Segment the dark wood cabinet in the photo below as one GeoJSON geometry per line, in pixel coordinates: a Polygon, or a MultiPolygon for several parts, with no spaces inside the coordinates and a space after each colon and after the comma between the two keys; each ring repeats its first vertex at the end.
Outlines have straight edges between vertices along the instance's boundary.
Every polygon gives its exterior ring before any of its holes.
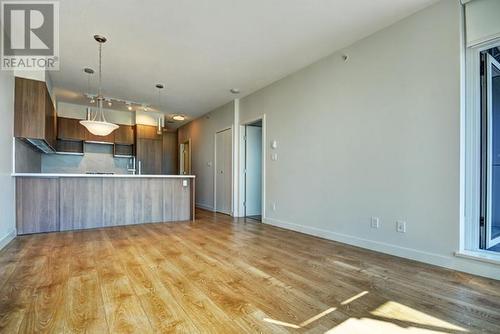
{"type": "Polygon", "coordinates": [[[14,133],[14,137],[33,139],[45,141],[45,143],[54,148],[56,143],[56,137],[57,121],[56,110],[53,103],[47,88],[45,82],[17,77],[15,79],[15,106],[14,133]]]}
{"type": "Polygon", "coordinates": [[[57,152],[66,153],[81,154],[85,153],[83,147],[84,143],[83,141],[65,140],[59,140],[58,138],[56,145],[56,150],[57,152]]]}
{"type": "Polygon", "coordinates": [[[162,140],[142,139],[137,139],[136,150],[136,155],[137,163],[141,162],[141,173],[145,175],[153,174],[162,174],[162,140]]]}
{"type": "Polygon", "coordinates": [[[162,174],[163,147],[162,136],[157,134],[155,126],[141,125],[137,124],[136,127],[136,154],[137,164],[141,163],[141,174],[162,174]]]}
{"type": "Polygon", "coordinates": [[[118,129],[114,131],[114,141],[116,144],[127,145],[132,145],[134,144],[135,136],[135,128],[134,126],[126,125],[119,125],[118,129]]]}
{"type": "Polygon", "coordinates": [[[169,131],[163,133],[163,138],[162,142],[163,146],[162,152],[163,156],[162,167],[163,174],[174,175],[178,174],[178,166],[179,168],[178,159],[178,140],[177,131],[169,131]]]}
{"type": "Polygon", "coordinates": [[[45,139],[53,149],[56,145],[57,133],[57,114],[56,109],[53,102],[48,90],[46,90],[45,117],[45,139]]]}
{"type": "Polygon", "coordinates": [[[80,119],[75,119],[60,117],[58,117],[58,132],[57,138],[62,140],[85,141],[85,130],[84,126],[80,124],[80,119]]]}
{"type": "Polygon", "coordinates": [[[143,125],[137,124],[136,127],[136,134],[137,138],[146,139],[158,140],[162,140],[162,134],[158,134],[156,126],[143,125]]]}

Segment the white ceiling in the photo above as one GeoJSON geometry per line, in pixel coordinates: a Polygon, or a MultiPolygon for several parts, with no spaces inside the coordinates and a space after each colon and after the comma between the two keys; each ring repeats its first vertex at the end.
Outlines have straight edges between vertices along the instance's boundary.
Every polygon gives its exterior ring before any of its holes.
{"type": "MultiPolygon", "coordinates": [[[[154,85],[159,82],[165,84],[161,109],[169,113],[184,113],[190,118],[197,117],[233,99],[229,89],[235,86],[241,90],[240,96],[245,96],[281,78],[393,23],[435,2],[435,0],[198,0],[61,0],[60,5],[60,71],[50,73],[58,98],[63,101],[82,103],[82,93],[87,92],[87,78],[82,70],[85,66],[97,69],[97,44],[93,38],[93,34],[101,34],[109,38],[103,49],[103,86],[105,95],[122,99],[148,103],[157,108],[158,95],[154,85]]],[[[95,79],[92,92],[96,91],[95,79]]]]}

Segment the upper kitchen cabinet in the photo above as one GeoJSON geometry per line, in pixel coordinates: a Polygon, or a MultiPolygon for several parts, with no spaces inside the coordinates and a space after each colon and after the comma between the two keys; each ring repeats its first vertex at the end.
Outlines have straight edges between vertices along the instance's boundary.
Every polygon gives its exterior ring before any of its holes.
{"type": "Polygon", "coordinates": [[[17,77],[15,79],[15,108],[14,131],[14,136],[23,139],[36,147],[40,150],[47,153],[53,152],[56,145],[56,140],[57,118],[55,108],[47,88],[45,82],[17,77]]]}
{"type": "Polygon", "coordinates": [[[162,134],[158,134],[157,132],[157,128],[156,126],[142,125],[137,124],[136,127],[136,132],[137,138],[144,139],[158,140],[162,140],[162,134]]]}
{"type": "Polygon", "coordinates": [[[126,125],[119,125],[119,128],[114,131],[114,141],[116,144],[125,145],[134,145],[135,137],[135,131],[134,126],[126,125]]]}
{"type": "Polygon", "coordinates": [[[85,141],[85,128],[80,124],[80,120],[62,117],[58,117],[58,125],[57,138],[61,140],[80,141],[85,141]]]}

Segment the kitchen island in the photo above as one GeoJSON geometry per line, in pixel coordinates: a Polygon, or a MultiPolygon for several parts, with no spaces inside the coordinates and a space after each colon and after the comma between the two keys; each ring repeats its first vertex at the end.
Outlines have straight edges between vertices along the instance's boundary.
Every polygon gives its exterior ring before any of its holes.
{"type": "Polygon", "coordinates": [[[16,207],[17,235],[34,233],[75,230],[93,228],[160,222],[168,222],[194,220],[194,204],[195,176],[189,175],[117,175],[71,174],[16,173],[16,207]]]}

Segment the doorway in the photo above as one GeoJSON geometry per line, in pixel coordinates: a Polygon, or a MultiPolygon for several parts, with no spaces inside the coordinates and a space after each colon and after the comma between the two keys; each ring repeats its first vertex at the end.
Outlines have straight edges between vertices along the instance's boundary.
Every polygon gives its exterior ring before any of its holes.
{"type": "Polygon", "coordinates": [[[232,215],[232,137],[232,128],[228,128],[216,133],[215,138],[215,165],[214,170],[215,174],[214,181],[214,207],[216,212],[232,215]]]}
{"type": "Polygon", "coordinates": [[[179,172],[182,175],[190,175],[191,173],[191,139],[189,139],[184,142],[180,144],[179,155],[179,161],[180,165],[179,172]]]}
{"type": "Polygon", "coordinates": [[[481,161],[481,209],[480,232],[480,248],[487,250],[500,252],[500,46],[483,51],[481,55],[482,68],[484,69],[481,82],[482,110],[481,150],[482,154],[481,161]]]}
{"type": "Polygon", "coordinates": [[[262,146],[263,140],[262,121],[260,119],[254,122],[246,124],[242,126],[243,140],[242,154],[244,158],[243,161],[243,172],[244,180],[243,184],[244,190],[243,192],[244,196],[243,204],[244,212],[244,216],[253,220],[262,221],[262,207],[263,153],[262,146]]]}

